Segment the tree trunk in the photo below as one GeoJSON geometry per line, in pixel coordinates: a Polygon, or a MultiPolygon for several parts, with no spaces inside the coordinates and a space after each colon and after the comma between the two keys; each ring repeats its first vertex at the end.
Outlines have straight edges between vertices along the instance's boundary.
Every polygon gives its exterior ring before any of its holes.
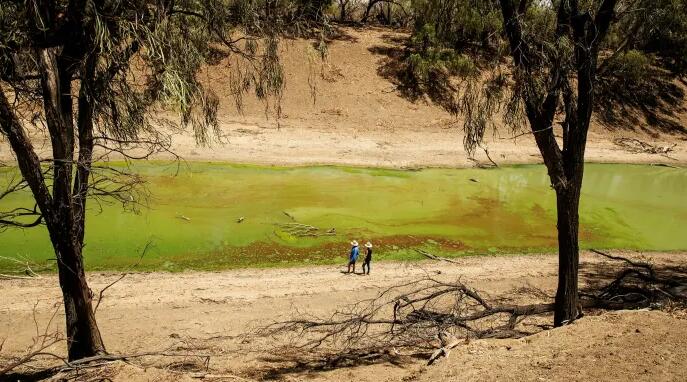
{"type": "MultiPolygon", "coordinates": [[[[83,167],[90,169],[92,141],[88,139],[81,142],[82,154],[86,154],[85,158],[80,157],[80,165],[77,169],[76,196],[72,192],[74,141],[74,113],[71,94],[72,73],[66,60],[60,61],[57,57],[58,49],[48,48],[38,51],[38,64],[41,74],[41,83],[46,122],[52,143],[53,167],[52,198],[39,204],[46,223],[57,259],[60,285],[63,295],[66,320],[66,329],[69,359],[74,360],[104,353],[105,349],[96,322],[91,303],[92,296],[85,277],[82,254],[85,206],[85,197],[87,193],[88,173],[83,167]]],[[[90,137],[90,131],[84,131],[92,128],[92,111],[82,91],[79,98],[79,106],[85,109],[79,111],[79,138],[90,137]]],[[[37,201],[41,198],[33,192],[37,201]]],[[[33,181],[25,177],[29,184],[33,181]]]]}
{"type": "Polygon", "coordinates": [[[570,183],[570,189],[557,190],[557,223],[559,250],[559,256],[558,287],[555,299],[554,326],[561,326],[573,321],[581,314],[578,309],[579,303],[578,286],[579,252],[578,236],[579,220],[578,213],[580,193],[580,185],[570,183]]]}
{"type": "Polygon", "coordinates": [[[369,0],[365,11],[361,20],[363,23],[367,21],[369,17],[370,12],[374,6],[375,5],[377,4],[378,0],[369,0]]]}
{"type": "Polygon", "coordinates": [[[88,286],[85,275],[80,246],[75,246],[69,236],[54,237],[58,266],[60,286],[63,294],[66,320],[66,331],[68,343],[68,355],[70,361],[105,353],[105,349],[92,308],[92,293],[88,286]]]}
{"type": "MultiPolygon", "coordinates": [[[[0,126],[16,155],[18,164],[23,177],[27,182],[44,217],[56,255],[60,282],[64,300],[69,359],[73,360],[104,353],[105,349],[92,311],[91,294],[86,281],[81,253],[82,241],[74,238],[73,227],[60,214],[61,209],[54,206],[60,201],[55,201],[47,188],[39,160],[24,129],[11,111],[9,102],[0,88],[0,126]]],[[[56,175],[65,176],[61,172],[56,175]]]]}

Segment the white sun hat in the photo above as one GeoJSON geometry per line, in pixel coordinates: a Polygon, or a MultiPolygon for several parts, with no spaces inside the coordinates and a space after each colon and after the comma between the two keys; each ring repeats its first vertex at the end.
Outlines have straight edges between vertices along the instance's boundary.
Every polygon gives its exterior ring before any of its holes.
{"type": "Polygon", "coordinates": [[[353,240],[350,244],[355,247],[357,247],[359,244],[357,241],[353,240]]]}
{"type": "Polygon", "coordinates": [[[365,245],[365,247],[370,248],[372,248],[372,244],[368,241],[365,245]]]}

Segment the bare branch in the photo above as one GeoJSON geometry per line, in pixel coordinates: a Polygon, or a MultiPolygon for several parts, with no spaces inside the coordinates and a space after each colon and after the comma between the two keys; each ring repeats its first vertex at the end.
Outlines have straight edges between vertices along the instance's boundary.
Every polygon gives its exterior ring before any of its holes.
{"type": "Polygon", "coordinates": [[[96,314],[99,306],[103,299],[105,291],[113,286],[119,282],[127,276],[131,270],[137,267],[149,249],[153,245],[152,241],[148,241],[144,247],[139,257],[137,262],[129,267],[126,271],[122,273],[120,277],[100,290],[98,297],[98,300],[93,310],[93,313],[96,314]]]}

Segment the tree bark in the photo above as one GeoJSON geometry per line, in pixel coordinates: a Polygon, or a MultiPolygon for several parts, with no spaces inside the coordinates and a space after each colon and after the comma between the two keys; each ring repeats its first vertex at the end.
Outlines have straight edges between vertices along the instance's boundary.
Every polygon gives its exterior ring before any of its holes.
{"type": "MultiPolygon", "coordinates": [[[[50,213],[44,215],[57,260],[60,285],[63,294],[65,309],[69,359],[73,360],[105,353],[105,350],[92,308],[91,299],[91,292],[86,281],[82,256],[84,224],[83,218],[85,198],[74,198],[72,191],[72,181],[74,146],[74,123],[71,95],[71,72],[63,65],[59,65],[54,48],[47,48],[38,52],[46,120],[52,144],[53,154],[53,190],[52,197],[53,207],[50,213]],[[76,209],[79,215],[75,217],[76,209]]],[[[87,114],[91,114],[90,104],[84,102],[84,93],[79,98],[80,106],[87,108],[79,112],[80,137],[84,136],[84,129],[92,129],[92,121],[87,114]]],[[[77,192],[85,192],[88,174],[84,174],[84,167],[90,168],[90,148],[84,161],[78,170],[77,192]]]]}
{"type": "Polygon", "coordinates": [[[578,311],[579,301],[578,288],[579,249],[578,238],[579,220],[578,213],[580,190],[579,185],[570,185],[569,189],[557,191],[557,224],[559,252],[558,289],[555,297],[554,326],[561,326],[575,320],[582,313],[578,311]]]}
{"type": "MultiPolygon", "coordinates": [[[[68,343],[68,354],[69,360],[75,360],[96,355],[105,354],[105,349],[92,307],[92,294],[86,280],[80,246],[75,245],[69,236],[55,237],[51,232],[56,248],[56,253],[58,260],[58,266],[60,286],[63,294],[66,320],[66,331],[68,343]]],[[[66,234],[58,230],[57,235],[66,234]]]]}
{"type": "Polygon", "coordinates": [[[370,12],[372,9],[380,0],[369,0],[365,11],[363,16],[361,20],[363,23],[367,21],[369,17],[370,12]]]}

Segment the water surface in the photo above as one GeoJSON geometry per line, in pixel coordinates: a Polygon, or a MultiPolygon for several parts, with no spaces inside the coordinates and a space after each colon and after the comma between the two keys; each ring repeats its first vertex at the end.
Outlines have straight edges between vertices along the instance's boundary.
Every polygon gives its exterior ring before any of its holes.
{"type": "MultiPolygon", "coordinates": [[[[543,166],[516,166],[490,170],[468,169],[433,169],[410,171],[330,167],[264,167],[194,162],[177,173],[177,167],[154,162],[135,165],[135,170],[147,180],[150,193],[149,208],[138,214],[123,212],[121,205],[90,205],[87,223],[85,256],[88,269],[124,269],[135,263],[148,242],[149,248],[139,265],[138,269],[213,269],[246,266],[273,266],[341,261],[349,240],[372,241],[376,246],[378,259],[406,259],[419,257],[413,248],[422,248],[444,255],[533,252],[550,250],[556,247],[555,198],[543,166]],[[299,237],[282,225],[295,222],[319,227],[318,234],[334,228],[335,236],[299,237]]],[[[613,248],[664,251],[687,250],[687,169],[631,165],[589,164],[586,168],[580,214],[582,247],[613,248]]],[[[1,254],[50,265],[53,256],[45,228],[26,230],[9,230],[0,234],[1,254]]],[[[33,205],[28,192],[0,202],[0,209],[33,205]]],[[[16,170],[4,169],[0,174],[0,185],[16,170]]],[[[10,265],[0,261],[0,270],[10,265]]]]}

